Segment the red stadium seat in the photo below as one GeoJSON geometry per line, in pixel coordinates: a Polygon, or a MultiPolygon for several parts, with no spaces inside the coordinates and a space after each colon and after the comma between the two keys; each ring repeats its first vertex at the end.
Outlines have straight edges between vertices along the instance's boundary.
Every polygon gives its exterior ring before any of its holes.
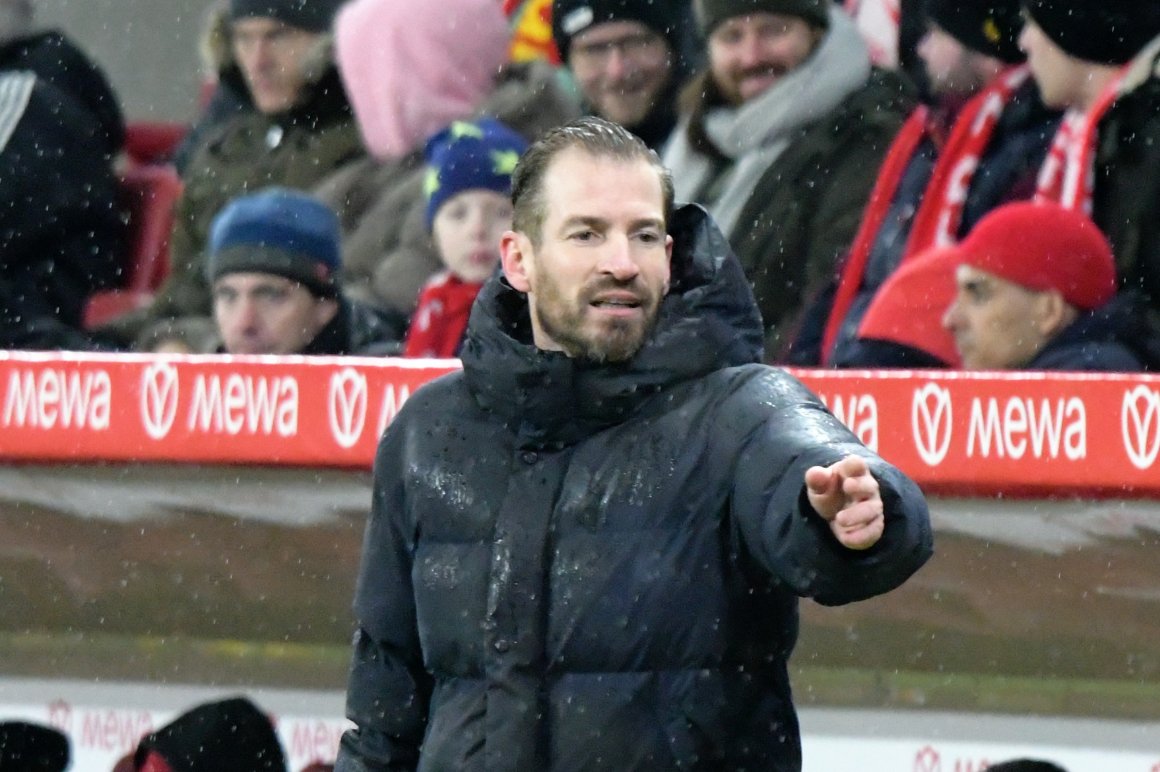
{"type": "Polygon", "coordinates": [[[172,161],[177,148],[189,128],[187,124],[178,122],[152,121],[135,121],[127,124],[124,147],[127,158],[134,164],[164,164],[172,161]]]}
{"type": "Polygon", "coordinates": [[[118,288],[95,292],[87,301],[84,319],[85,329],[92,329],[128,311],[147,305],[169,270],[169,241],[174,219],[174,208],[182,188],[181,180],[172,166],[156,164],[129,165],[120,172],[119,187],[120,204],[127,229],[127,247],[123,262],[123,285],[118,288]]]}

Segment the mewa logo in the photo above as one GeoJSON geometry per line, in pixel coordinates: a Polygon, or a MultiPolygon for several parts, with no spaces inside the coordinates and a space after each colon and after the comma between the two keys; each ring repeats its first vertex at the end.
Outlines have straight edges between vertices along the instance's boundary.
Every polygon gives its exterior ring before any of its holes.
{"type": "Polygon", "coordinates": [[[924,462],[929,466],[937,466],[945,459],[949,449],[952,436],[953,409],[951,397],[948,390],[933,383],[928,383],[914,392],[912,403],[911,420],[916,449],[924,462]]]}
{"type": "Polygon", "coordinates": [[[156,362],[143,369],[140,393],[140,403],[142,420],[145,431],[152,439],[159,440],[164,439],[172,429],[177,413],[179,390],[179,381],[177,367],[167,362],[156,362]]]}
{"type": "Polygon", "coordinates": [[[351,368],[344,368],[331,376],[329,392],[328,411],[332,433],[337,443],[344,448],[352,448],[361,438],[365,426],[368,403],[368,388],[366,376],[351,368]]]}
{"type": "Polygon", "coordinates": [[[1124,394],[1121,412],[1121,426],[1124,445],[1128,456],[1133,465],[1142,470],[1150,468],[1160,454],[1160,394],[1144,385],[1139,385],[1124,394]]]}

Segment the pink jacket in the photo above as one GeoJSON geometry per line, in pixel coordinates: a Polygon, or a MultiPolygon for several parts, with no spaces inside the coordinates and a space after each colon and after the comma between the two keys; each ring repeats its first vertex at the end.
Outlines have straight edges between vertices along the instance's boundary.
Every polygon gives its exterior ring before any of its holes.
{"type": "Polygon", "coordinates": [[[353,0],[343,7],[335,21],[336,59],[368,151],[381,160],[398,159],[421,147],[428,138],[454,120],[468,117],[492,90],[497,71],[505,61],[511,36],[500,3],[496,0],[442,0],[438,2],[415,2],[411,0],[353,0]]]}

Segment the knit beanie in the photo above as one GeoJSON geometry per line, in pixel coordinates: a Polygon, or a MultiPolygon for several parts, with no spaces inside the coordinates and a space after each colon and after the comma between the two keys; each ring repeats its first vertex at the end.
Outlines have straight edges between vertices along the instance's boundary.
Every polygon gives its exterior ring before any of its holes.
{"type": "Polygon", "coordinates": [[[948,262],[968,265],[1034,291],[1058,290],[1068,303],[1082,310],[1092,310],[1108,302],[1117,290],[1115,263],[1110,245],[1098,226],[1082,213],[1053,203],[1017,202],[994,209],[980,220],[961,243],[950,251],[948,262]]]}
{"type": "Polygon", "coordinates": [[[301,283],[317,296],[332,297],[338,293],[337,276],[341,263],[339,221],[334,212],[321,202],[302,192],[284,188],[270,188],[260,192],[234,199],[213,220],[210,233],[207,278],[211,284],[226,273],[249,272],[276,274],[301,283]]]}
{"type": "Polygon", "coordinates": [[[695,0],[696,16],[703,35],[708,36],[720,24],[732,17],[762,12],[798,16],[815,26],[825,29],[828,25],[828,15],[832,0],[695,0]]]}
{"type": "Polygon", "coordinates": [[[63,772],[70,765],[70,745],[67,737],[57,729],[21,721],[0,722],[0,770],[7,772],[63,772]]]}
{"type": "Polygon", "coordinates": [[[972,50],[1008,63],[1021,62],[1025,57],[1017,43],[1022,26],[1021,0],[928,0],[927,13],[932,21],[963,45],[972,50]]]}
{"type": "Polygon", "coordinates": [[[182,714],[167,725],[144,737],[136,749],[135,760],[139,767],[152,752],[160,755],[175,772],[261,772],[265,770],[285,771],[286,765],[284,754],[270,719],[245,697],[234,697],[197,706],[182,714]]]}
{"type": "Polygon", "coordinates": [[[230,0],[230,20],[249,17],[267,17],[279,20],[290,26],[313,32],[325,32],[329,29],[336,12],[344,0],[230,0]]]}
{"type": "Polygon", "coordinates": [[[505,195],[510,193],[511,175],[521,155],[528,146],[523,137],[499,121],[489,118],[483,118],[473,122],[455,122],[429,140],[426,146],[427,174],[425,179],[426,209],[426,220],[429,230],[440,207],[458,193],[473,189],[491,190],[505,195]]]}
{"type": "Polygon", "coordinates": [[[511,35],[499,0],[441,0],[435,3],[412,0],[352,0],[343,7],[335,21],[336,61],[367,149],[379,160],[399,159],[422,149],[426,140],[453,121],[469,118],[495,89],[498,72],[506,61],[511,35]]]}
{"type": "Polygon", "coordinates": [[[639,22],[665,39],[674,54],[680,47],[678,17],[680,13],[675,3],[655,0],[554,0],[552,7],[552,34],[562,60],[567,63],[573,37],[593,27],[607,22],[622,21],[639,22]]]}
{"type": "Polygon", "coordinates": [[[1153,38],[1160,33],[1160,3],[1155,0],[1024,0],[1025,11],[1039,28],[1067,54],[1078,59],[1099,64],[1116,65],[1128,62],[1153,38]]]}

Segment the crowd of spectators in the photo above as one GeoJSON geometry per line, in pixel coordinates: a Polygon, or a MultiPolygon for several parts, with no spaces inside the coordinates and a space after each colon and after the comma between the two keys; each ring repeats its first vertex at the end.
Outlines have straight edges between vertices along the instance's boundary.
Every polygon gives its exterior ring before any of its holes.
{"type": "MultiPolygon", "coordinates": [[[[525,143],[585,112],[620,123],[645,140],[672,170],[678,200],[699,203],[711,213],[742,262],[766,325],[766,361],[806,366],[965,367],[945,319],[948,283],[935,292],[927,271],[900,270],[926,254],[961,242],[990,210],[1015,201],[1054,202],[1089,216],[1110,241],[1116,268],[1116,305],[1149,321],[1160,315],[1159,191],[1160,9],[1144,0],[930,0],[903,3],[899,24],[885,30],[866,27],[866,4],[820,0],[505,0],[454,0],[436,5],[394,0],[215,0],[207,5],[201,50],[208,74],[203,111],[168,158],[182,174],[165,278],[148,304],[87,330],[82,313],[89,294],[124,281],[126,245],[116,181],[126,129],[116,97],[98,67],[63,33],[38,29],[30,0],[0,0],[0,255],[0,344],[10,348],[227,352],[259,350],[227,343],[216,284],[223,282],[211,232],[240,197],[276,219],[301,210],[300,192],[330,210],[337,224],[337,261],[323,260],[335,293],[321,300],[366,314],[382,343],[311,347],[317,329],[291,331],[301,344],[291,350],[453,356],[455,334],[431,342],[431,314],[453,304],[460,320],[495,263],[466,277],[441,240],[428,182],[450,172],[433,159],[433,144],[462,122],[492,121],[525,143]]],[[[493,215],[481,238],[494,241],[504,217],[493,215]]],[[[503,196],[506,182],[501,174],[481,187],[503,196]]]]}

